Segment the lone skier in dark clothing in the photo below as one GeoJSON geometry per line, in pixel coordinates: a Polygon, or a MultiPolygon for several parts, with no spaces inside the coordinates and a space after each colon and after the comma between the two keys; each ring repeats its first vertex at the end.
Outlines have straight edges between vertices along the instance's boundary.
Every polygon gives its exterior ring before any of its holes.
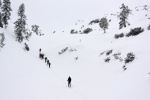
{"type": "Polygon", "coordinates": [[[67,82],[68,80],[68,87],[71,87],[71,80],[72,80],[70,76],[69,75],[67,82]]]}

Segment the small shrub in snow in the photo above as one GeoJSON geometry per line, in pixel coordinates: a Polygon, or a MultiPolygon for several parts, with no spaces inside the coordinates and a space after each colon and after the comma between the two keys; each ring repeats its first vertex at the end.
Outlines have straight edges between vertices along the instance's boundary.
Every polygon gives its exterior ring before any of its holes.
{"type": "Polygon", "coordinates": [[[143,8],[143,10],[148,10],[149,8],[149,6],[148,5],[144,5],[143,8]]]}
{"type": "Polygon", "coordinates": [[[45,35],[41,33],[41,30],[39,30],[39,26],[37,25],[32,25],[31,28],[32,26],[32,31],[36,33],[36,35],[43,36],[41,35],[45,35]]]}
{"type": "Polygon", "coordinates": [[[32,25],[31,28],[32,26],[32,31],[36,33],[38,36],[39,26],[37,25],[32,25]]]}
{"type": "Polygon", "coordinates": [[[78,32],[73,29],[69,32],[72,34],[77,34],[78,32]]]}
{"type": "Polygon", "coordinates": [[[116,60],[119,59],[117,60],[122,61],[124,60],[120,57],[121,53],[117,53],[113,55],[116,60]]]}
{"type": "Polygon", "coordinates": [[[65,48],[60,51],[62,52],[58,52],[59,55],[62,54],[68,50],[68,47],[65,48]]]}
{"type": "Polygon", "coordinates": [[[4,33],[0,33],[0,47],[2,48],[5,44],[4,45],[5,38],[4,33]]]}
{"type": "Polygon", "coordinates": [[[73,59],[78,60],[78,56],[73,59]]]}
{"type": "Polygon", "coordinates": [[[125,63],[127,63],[131,62],[135,59],[135,55],[131,52],[132,53],[128,53],[126,58],[125,59],[125,63]]]}
{"type": "Polygon", "coordinates": [[[115,39],[118,39],[119,37],[118,33],[117,35],[116,33],[114,36],[115,39]]]}
{"type": "Polygon", "coordinates": [[[127,70],[126,65],[123,66],[123,71],[127,70]]]}
{"type": "Polygon", "coordinates": [[[120,34],[115,34],[114,38],[116,39],[124,37],[124,34],[122,33],[120,34]]]}
{"type": "Polygon", "coordinates": [[[92,20],[89,24],[90,25],[95,24],[100,22],[100,20],[98,19],[94,19],[96,20],[92,20]]]}
{"type": "Polygon", "coordinates": [[[146,28],[149,30],[150,30],[150,25],[146,28]]]}
{"type": "Polygon", "coordinates": [[[85,26],[83,25],[82,25],[81,29],[85,26]]]}
{"type": "Polygon", "coordinates": [[[106,57],[108,58],[104,59],[105,62],[109,62],[110,61],[110,57],[106,57]]]}
{"type": "Polygon", "coordinates": [[[93,31],[92,28],[88,28],[84,30],[83,29],[83,33],[87,34],[93,31]]]}
{"type": "Polygon", "coordinates": [[[25,46],[25,50],[28,51],[29,51],[29,46],[25,43],[24,42],[25,46]]]}
{"type": "Polygon", "coordinates": [[[77,50],[75,49],[70,49],[69,52],[73,52],[77,50]]]}
{"type": "Polygon", "coordinates": [[[103,55],[105,52],[104,50],[102,53],[101,52],[99,56],[103,55]]]}
{"type": "Polygon", "coordinates": [[[120,34],[119,35],[120,38],[124,37],[124,34],[122,33],[120,34]]]}
{"type": "Polygon", "coordinates": [[[103,17],[103,19],[102,17],[99,24],[100,28],[101,28],[105,31],[103,32],[106,33],[106,29],[108,29],[109,23],[107,19],[108,18],[103,17]]]}
{"type": "Polygon", "coordinates": [[[117,53],[113,55],[115,59],[119,59],[119,55],[121,55],[121,53],[117,53]]]}
{"type": "Polygon", "coordinates": [[[138,28],[131,29],[129,33],[126,35],[127,37],[131,36],[135,36],[143,32],[144,30],[144,29],[140,27],[136,27],[138,28]]]}
{"type": "Polygon", "coordinates": [[[113,50],[110,50],[106,52],[106,54],[107,56],[111,54],[113,50]]]}
{"type": "Polygon", "coordinates": [[[122,63],[123,59],[120,57],[119,58],[119,59],[122,63]]]}
{"type": "Polygon", "coordinates": [[[124,71],[128,69],[126,68],[127,67],[123,68],[124,70],[124,71]]]}

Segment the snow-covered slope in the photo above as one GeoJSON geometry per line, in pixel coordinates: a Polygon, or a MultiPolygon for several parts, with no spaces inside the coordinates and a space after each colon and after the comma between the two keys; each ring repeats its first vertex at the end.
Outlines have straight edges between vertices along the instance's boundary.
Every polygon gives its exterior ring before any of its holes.
{"type": "Polygon", "coordinates": [[[107,14],[113,14],[121,10],[118,8],[120,7],[122,3],[129,6],[132,10],[135,9],[136,6],[142,6],[147,5],[150,3],[149,0],[135,0],[131,2],[130,0],[112,0],[114,1],[108,0],[70,0],[62,0],[64,1],[56,0],[14,0],[16,1],[12,1],[11,3],[13,10],[11,18],[11,23],[15,22],[18,17],[17,16],[17,11],[21,3],[24,3],[25,5],[25,13],[27,16],[27,20],[29,27],[35,24],[40,25],[40,27],[43,33],[45,34],[49,34],[53,32],[54,31],[62,30],[66,27],[72,26],[77,20],[88,20],[96,18],[101,18],[105,16],[107,14]]]}
{"type": "MultiPolygon", "coordinates": [[[[13,32],[13,26],[11,23],[7,29],[0,29],[0,33],[4,32],[6,38],[5,43],[6,45],[1,49],[0,54],[0,100],[149,100],[150,98],[150,85],[149,87],[150,81],[150,66],[149,62],[150,48],[148,44],[150,41],[149,37],[150,37],[149,30],[148,32],[147,28],[150,22],[150,14],[149,16],[150,10],[144,11],[139,7],[133,10],[133,15],[130,15],[129,21],[131,25],[121,30],[118,30],[118,21],[117,17],[110,14],[107,15],[107,18],[111,20],[109,28],[105,33],[100,29],[98,24],[88,25],[91,20],[88,20],[75,22],[76,25],[70,26],[61,30],[56,30],[56,34],[46,34],[43,36],[38,36],[33,34],[29,41],[25,41],[22,43],[21,44],[15,41],[15,36],[13,32]],[[124,59],[129,52],[133,52],[135,55],[135,60],[132,62],[126,65],[127,70],[124,71],[123,68],[124,62],[119,61],[114,58],[113,54],[117,53],[121,53],[120,57],[124,59]],[[144,32],[136,36],[128,37],[124,37],[119,39],[115,39],[114,36],[115,34],[119,34],[123,32],[125,34],[129,32],[131,28],[135,28],[140,27],[144,28],[144,32]],[[89,27],[93,29],[94,31],[88,34],[70,34],[70,30],[73,29],[80,30],[83,24],[86,27],[82,28],[85,29],[89,27]],[[38,57],[40,47],[45,55],[50,60],[51,64],[51,68],[48,68],[45,62],[38,57]],[[67,87],[67,79],[70,75],[72,79],[72,87],[70,88],[67,87]],[[28,44],[30,48],[30,51],[24,51],[24,42],[28,44]],[[107,63],[103,60],[110,56],[111,62],[107,63]],[[67,51],[61,54],[58,52],[67,47],[68,47],[67,51]],[[113,50],[111,55],[106,56],[106,51],[113,50]],[[139,12],[135,10],[139,8],[139,12]],[[104,54],[100,53],[104,52],[104,54]]],[[[21,0],[27,4],[33,4],[27,0],[25,0],[21,0]]],[[[31,24],[39,18],[32,20],[30,18],[29,23],[31,24]]],[[[29,7],[28,9],[29,18],[36,16],[29,13],[29,7]]],[[[43,22],[39,23],[43,28],[47,23],[43,25],[43,22]]],[[[47,0],[43,0],[43,2],[48,2],[47,0]]],[[[20,1],[15,5],[19,5],[20,1]]],[[[45,28],[46,32],[48,32],[47,28],[45,28]]],[[[17,7],[12,7],[15,9],[17,7]]],[[[14,3],[12,0],[12,4],[14,3]]]]}

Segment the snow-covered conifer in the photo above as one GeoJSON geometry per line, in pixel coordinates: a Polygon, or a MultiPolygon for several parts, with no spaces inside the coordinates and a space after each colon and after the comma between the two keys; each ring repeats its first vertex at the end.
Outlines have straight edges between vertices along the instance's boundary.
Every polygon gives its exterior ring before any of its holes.
{"type": "Polygon", "coordinates": [[[106,33],[106,29],[108,29],[109,24],[107,18],[103,17],[104,18],[101,18],[99,25],[104,31],[104,33],[106,33]]]}
{"type": "Polygon", "coordinates": [[[131,10],[127,7],[129,6],[125,6],[123,3],[121,7],[120,6],[121,11],[118,17],[119,17],[120,20],[119,25],[119,29],[123,29],[121,28],[126,27],[127,22],[128,24],[130,23],[126,20],[128,20],[128,17],[131,12],[131,10]]]}
{"type": "Polygon", "coordinates": [[[2,21],[7,27],[8,23],[8,19],[9,20],[11,15],[10,11],[12,11],[10,4],[11,6],[11,4],[10,0],[3,0],[2,13],[2,21]]]}
{"type": "Polygon", "coordinates": [[[24,37],[24,35],[26,32],[26,27],[25,29],[26,23],[26,15],[24,14],[25,12],[25,5],[23,4],[22,3],[19,7],[18,11],[18,15],[19,17],[15,23],[14,22],[15,26],[15,31],[14,31],[16,35],[17,40],[18,42],[22,42],[24,37]]]}

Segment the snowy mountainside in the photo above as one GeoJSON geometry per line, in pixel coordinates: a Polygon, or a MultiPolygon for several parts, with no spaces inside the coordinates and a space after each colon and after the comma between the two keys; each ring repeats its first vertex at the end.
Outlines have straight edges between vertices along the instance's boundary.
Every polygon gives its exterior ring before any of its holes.
{"type": "Polygon", "coordinates": [[[46,34],[42,36],[38,36],[33,34],[29,41],[25,41],[22,43],[21,44],[15,41],[15,36],[13,32],[13,25],[9,25],[8,29],[1,29],[0,33],[4,33],[6,38],[5,43],[6,45],[1,49],[0,54],[0,100],[67,100],[132,100],[150,100],[150,85],[150,75],[148,74],[150,71],[149,57],[150,53],[150,48],[148,44],[150,41],[149,37],[150,37],[149,31],[147,28],[150,22],[149,15],[150,10],[144,11],[146,10],[137,11],[133,10],[133,15],[130,15],[129,19],[130,25],[123,29],[119,30],[117,29],[119,28],[117,16],[107,15],[107,18],[111,20],[109,28],[105,34],[98,24],[88,25],[91,20],[87,21],[79,20],[73,27],[69,27],[63,30],[56,30],[56,33],[52,34],[46,34]],[[135,28],[140,27],[144,28],[144,32],[143,32],[136,36],[126,37],[115,39],[114,36],[116,34],[123,33],[125,34],[129,32],[131,28],[135,28]],[[126,64],[126,71],[123,70],[124,61],[120,61],[115,59],[113,55],[117,53],[121,53],[119,57],[120,57],[124,60],[128,52],[132,52],[135,54],[135,58],[133,62],[126,64]],[[79,31],[84,24],[83,30],[89,27],[94,30],[88,34],[70,34],[70,30],[74,29],[79,31]],[[49,68],[44,61],[39,58],[39,48],[41,48],[46,57],[50,60],[51,64],[51,68],[49,68]],[[72,79],[72,88],[67,88],[67,79],[70,75],[72,79]],[[29,46],[31,51],[24,51],[24,43],[26,42],[29,46]],[[110,55],[106,55],[106,52],[112,49],[112,53],[110,55]],[[108,62],[103,61],[109,56],[111,60],[108,62]],[[62,52],[65,49],[67,51],[62,52]],[[59,54],[61,52],[63,53],[59,54]]]}
{"type": "MultiPolygon", "coordinates": [[[[118,31],[119,25],[119,23],[118,12],[114,13],[108,14],[105,15],[105,14],[100,17],[97,18],[84,21],[85,20],[80,20],[76,21],[75,25],[71,27],[73,28],[72,29],[73,29],[79,33],[76,34],[80,34],[81,33],[82,35],[83,30],[85,30],[87,28],[92,28],[94,32],[93,31],[94,35],[96,33],[103,33],[103,30],[100,28],[98,23],[96,23],[90,24],[90,22],[97,19],[99,20],[103,17],[106,17],[107,18],[109,22],[108,33],[113,32],[114,32],[118,31]]],[[[132,9],[132,13],[129,15],[129,19],[128,20],[130,24],[131,25],[127,27],[129,28],[140,27],[142,23],[142,27],[144,23],[146,25],[143,27],[147,27],[149,24],[150,15],[149,16],[150,9],[149,11],[149,6],[142,6],[138,7],[138,6],[134,9],[132,9]],[[147,23],[144,22],[146,21],[147,23]]],[[[125,30],[127,30],[130,31],[128,29],[123,29],[119,31],[125,30]]],[[[72,31],[71,30],[70,28],[70,30],[66,31],[68,32],[72,31]]]]}

